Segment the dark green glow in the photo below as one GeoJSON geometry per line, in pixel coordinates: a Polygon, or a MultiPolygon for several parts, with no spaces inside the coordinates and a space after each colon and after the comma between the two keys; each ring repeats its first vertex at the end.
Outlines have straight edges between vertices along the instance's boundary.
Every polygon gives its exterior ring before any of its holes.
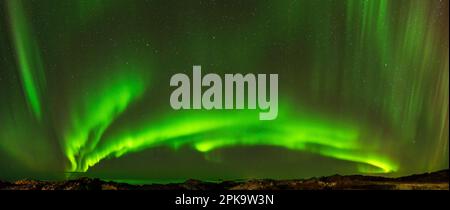
{"type": "MultiPolygon", "coordinates": [[[[119,172],[123,179],[140,176],[142,171],[160,178],[159,168],[143,158],[139,164],[132,158],[140,154],[147,158],[160,148],[170,148],[180,160],[193,161],[192,165],[212,164],[193,170],[174,165],[174,178],[201,174],[205,177],[223,176],[222,172],[208,167],[237,166],[228,168],[230,177],[282,177],[297,178],[297,171],[307,171],[317,176],[333,173],[385,173],[393,176],[448,168],[448,109],[449,105],[448,12],[448,1],[390,0],[341,0],[231,1],[108,1],[104,0],[36,1],[9,0],[0,3],[0,46],[0,170],[6,172],[0,175],[16,178],[21,172],[25,175],[65,171],[100,172],[107,175],[119,172]],[[258,111],[173,111],[169,104],[169,78],[176,73],[190,74],[193,65],[202,65],[202,73],[279,73],[280,115],[274,122],[257,121],[258,111]],[[245,164],[261,147],[298,154],[298,161],[306,162],[302,168],[281,168],[290,160],[288,155],[267,150],[267,165],[279,165],[281,169],[263,168],[244,170],[253,166],[245,164]],[[249,151],[241,157],[242,161],[214,163],[207,158],[212,154],[234,154],[229,151],[249,151]],[[312,154],[323,162],[309,162],[302,159],[312,154]],[[128,172],[122,168],[137,167],[141,172],[128,172]],[[280,164],[272,157],[279,157],[280,164]]],[[[164,156],[157,159],[164,165],[170,158],[164,156]]]]}

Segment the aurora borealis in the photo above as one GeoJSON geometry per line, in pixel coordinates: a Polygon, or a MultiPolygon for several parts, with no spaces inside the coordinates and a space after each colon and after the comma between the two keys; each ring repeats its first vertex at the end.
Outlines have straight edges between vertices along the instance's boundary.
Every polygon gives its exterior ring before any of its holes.
{"type": "Polygon", "coordinates": [[[23,0],[4,0],[0,4],[0,179],[35,178],[56,179],[71,171],[107,179],[186,179],[294,178],[335,174],[380,174],[394,176],[449,168],[448,137],[449,77],[448,0],[316,0],[248,1],[70,0],[66,1],[50,0],[31,1],[23,0]],[[259,121],[258,110],[173,110],[168,102],[173,88],[169,83],[171,76],[178,73],[192,74],[192,65],[202,65],[202,73],[279,74],[279,108],[277,120],[259,121]]]}

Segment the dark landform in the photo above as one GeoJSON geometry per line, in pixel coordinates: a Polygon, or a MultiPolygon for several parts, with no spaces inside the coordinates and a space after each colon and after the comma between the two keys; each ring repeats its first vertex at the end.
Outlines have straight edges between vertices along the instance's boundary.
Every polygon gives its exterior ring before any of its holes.
{"type": "Polygon", "coordinates": [[[48,181],[26,180],[19,180],[14,182],[0,181],[0,190],[449,190],[449,169],[430,173],[418,174],[396,178],[389,178],[377,176],[351,175],[336,175],[324,177],[304,179],[292,180],[254,179],[255,180],[235,181],[208,182],[197,180],[188,180],[182,183],[162,184],[155,184],[135,185],[110,181],[105,181],[95,178],[81,178],[63,181],[48,181]]]}

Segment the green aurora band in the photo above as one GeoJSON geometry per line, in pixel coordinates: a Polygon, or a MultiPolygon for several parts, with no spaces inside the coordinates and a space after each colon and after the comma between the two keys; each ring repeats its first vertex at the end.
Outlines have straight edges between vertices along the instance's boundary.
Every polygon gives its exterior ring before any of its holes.
{"type": "Polygon", "coordinates": [[[40,56],[38,46],[31,33],[31,29],[28,25],[28,22],[23,10],[22,1],[8,1],[7,4],[8,8],[8,12],[12,27],[11,31],[14,41],[18,66],[21,76],[25,94],[32,110],[37,118],[40,120],[42,116],[42,105],[41,96],[44,88],[45,80],[43,73],[43,65],[40,56]]]}
{"type": "Polygon", "coordinates": [[[102,163],[134,153],[144,153],[157,148],[171,148],[175,152],[184,147],[206,156],[213,151],[236,148],[276,147],[289,151],[316,155],[347,162],[355,167],[354,173],[382,173],[394,175],[448,168],[449,53],[448,44],[448,1],[394,0],[343,0],[231,1],[223,2],[185,1],[169,1],[170,6],[163,6],[166,1],[108,1],[104,0],[40,1],[7,0],[1,3],[0,41],[2,45],[0,67],[0,170],[5,172],[0,178],[17,178],[19,173],[74,172],[87,172],[101,169],[102,163]],[[181,72],[189,74],[192,65],[202,65],[202,71],[220,73],[279,73],[280,82],[279,117],[273,122],[258,121],[257,111],[248,110],[216,111],[192,110],[175,111],[169,108],[169,76],[181,72]],[[16,173],[10,166],[24,167],[16,173]]]}
{"type": "MultiPolygon", "coordinates": [[[[359,144],[359,136],[358,129],[341,126],[336,126],[328,122],[315,119],[308,119],[304,116],[300,117],[289,117],[292,119],[286,121],[280,120],[275,124],[257,120],[252,120],[257,113],[223,114],[207,112],[201,112],[191,117],[193,113],[186,113],[186,116],[175,116],[168,118],[171,120],[161,120],[147,126],[142,130],[133,131],[118,135],[113,139],[105,139],[106,144],[101,145],[90,154],[85,155],[83,163],[77,171],[87,171],[89,167],[98,163],[103,159],[111,156],[119,157],[125,154],[157,146],[168,146],[175,149],[187,144],[200,152],[206,152],[223,147],[264,145],[282,147],[293,150],[307,151],[334,158],[370,165],[376,167],[370,172],[387,173],[397,170],[397,165],[388,158],[371,151],[365,151],[364,146],[359,144]]],[[[362,167],[361,172],[368,172],[362,167]]]]}
{"type": "Polygon", "coordinates": [[[70,171],[74,171],[77,167],[76,156],[83,157],[84,153],[93,151],[100,140],[104,131],[113,121],[117,116],[124,112],[129,104],[143,93],[145,89],[143,80],[136,75],[129,75],[121,74],[120,76],[109,81],[103,86],[90,89],[95,93],[91,96],[78,100],[80,102],[71,112],[71,117],[72,121],[69,127],[65,133],[65,152],[71,164],[70,171]]]}

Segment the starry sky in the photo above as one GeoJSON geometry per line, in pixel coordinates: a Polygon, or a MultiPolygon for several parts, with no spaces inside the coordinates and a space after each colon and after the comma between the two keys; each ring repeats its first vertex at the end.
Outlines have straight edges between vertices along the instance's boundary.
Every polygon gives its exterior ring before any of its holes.
{"type": "Polygon", "coordinates": [[[107,0],[4,0],[0,5],[0,178],[11,180],[23,178],[59,179],[81,175],[128,182],[165,181],[192,178],[207,180],[261,178],[300,178],[337,174],[367,174],[397,176],[449,168],[448,122],[449,100],[449,3],[445,0],[348,0],[218,1],[107,0]],[[279,74],[279,117],[272,121],[259,121],[258,110],[172,110],[169,101],[173,88],[169,83],[171,76],[178,73],[192,74],[192,65],[202,65],[202,74],[215,73],[222,75],[228,73],[279,74]]]}

